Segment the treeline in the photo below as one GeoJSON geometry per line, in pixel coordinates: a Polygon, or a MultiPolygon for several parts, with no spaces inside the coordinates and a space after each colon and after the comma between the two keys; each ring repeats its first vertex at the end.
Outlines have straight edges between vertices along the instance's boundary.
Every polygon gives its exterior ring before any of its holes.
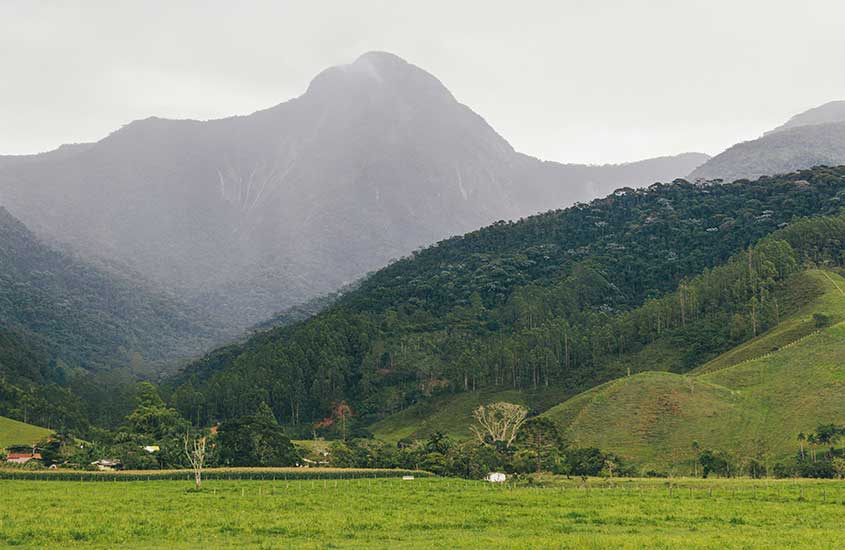
{"type": "MultiPolygon", "coordinates": [[[[733,477],[745,475],[755,478],[769,477],[786,478],[845,478],[845,448],[836,448],[845,437],[845,426],[829,423],[819,425],[814,432],[807,433],[801,432],[796,436],[798,447],[793,457],[770,464],[762,457],[746,457],[741,459],[720,450],[708,449],[700,450],[696,459],[698,468],[694,471],[705,477],[716,475],[724,477],[733,477]]],[[[694,449],[698,443],[693,443],[694,449]]]]}
{"type": "Polygon", "coordinates": [[[845,169],[823,168],[792,175],[724,185],[695,185],[680,181],[643,190],[622,190],[596,202],[511,223],[501,223],[422,251],[371,276],[327,311],[305,322],[259,334],[245,344],[222,349],[189,368],[174,384],[169,399],[186,418],[199,425],[252,413],[264,402],[287,425],[308,425],[328,416],[336,403],[347,402],[362,422],[392,413],[441,391],[465,391],[494,386],[523,389],[554,384],[578,391],[620,374],[623,358],[629,366],[635,353],[656,340],[669,339],[685,352],[676,370],[685,370],[770,327],[786,314],[789,305],[778,299],[780,284],[807,262],[842,264],[843,221],[836,217],[800,221],[797,217],[837,212],[845,190],[845,169]],[[748,246],[780,228],[779,232],[752,247],[748,246]]]}
{"type": "MultiPolygon", "coordinates": [[[[369,469],[424,470],[437,475],[481,479],[491,472],[506,472],[511,474],[548,472],[565,475],[614,477],[633,474],[616,455],[593,448],[576,448],[567,443],[555,421],[540,417],[526,419],[527,409],[510,403],[498,403],[487,406],[489,422],[482,422],[478,416],[474,427],[478,437],[458,442],[437,431],[424,440],[407,440],[391,443],[366,438],[344,437],[332,441],[324,451],[295,446],[266,404],[262,404],[255,413],[226,421],[210,429],[196,429],[174,409],[166,406],[153,385],[141,382],[138,387],[135,407],[115,431],[97,430],[91,441],[81,442],[71,433],[56,433],[35,445],[42,458],[21,467],[26,470],[37,470],[56,465],[63,470],[96,470],[96,464],[106,460],[111,467],[133,470],[171,470],[188,469],[187,442],[201,437],[205,443],[204,468],[282,467],[316,465],[347,469],[369,469]]],[[[31,452],[33,448],[26,446],[9,452],[31,452]]],[[[63,477],[75,480],[72,473],[63,477]]]]}

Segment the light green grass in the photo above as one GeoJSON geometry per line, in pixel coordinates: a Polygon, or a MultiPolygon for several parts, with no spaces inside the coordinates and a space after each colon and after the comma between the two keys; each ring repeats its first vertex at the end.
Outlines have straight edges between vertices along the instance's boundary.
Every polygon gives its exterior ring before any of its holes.
{"type": "Polygon", "coordinates": [[[0,416],[0,452],[13,445],[32,445],[54,433],[48,429],[28,424],[0,416]]]}
{"type": "Polygon", "coordinates": [[[740,464],[753,458],[769,465],[798,452],[796,437],[799,432],[809,433],[821,423],[845,423],[845,321],[818,331],[812,321],[812,313],[819,312],[841,320],[845,309],[845,295],[834,283],[845,289],[845,281],[836,274],[813,271],[805,275],[806,283],[823,285],[824,292],[796,314],[768,332],[687,375],[658,372],[648,372],[618,379],[583,393],[549,410],[545,414],[561,423],[570,439],[580,446],[595,446],[615,452],[628,462],[643,468],[680,472],[690,471],[696,454],[692,446],[695,440],[703,447],[729,451],[740,464]]]}
{"type": "Polygon", "coordinates": [[[470,548],[589,548],[640,549],[649,548],[708,549],[741,548],[827,548],[845,534],[842,516],[845,488],[843,482],[817,482],[675,481],[670,491],[665,481],[620,480],[613,485],[591,479],[584,488],[580,481],[548,480],[541,486],[506,487],[470,481],[431,478],[413,480],[363,480],[275,482],[245,481],[209,481],[202,493],[187,492],[190,483],[162,481],[115,483],[0,481],[5,506],[0,509],[0,548],[128,549],[251,549],[382,548],[387,549],[470,548]]]}

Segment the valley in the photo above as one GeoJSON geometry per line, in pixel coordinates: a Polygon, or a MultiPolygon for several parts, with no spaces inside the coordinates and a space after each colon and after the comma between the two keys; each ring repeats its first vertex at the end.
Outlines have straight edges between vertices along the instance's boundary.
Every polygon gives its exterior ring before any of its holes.
{"type": "Polygon", "coordinates": [[[779,24],[766,24],[782,6],[552,3],[545,6],[372,3],[159,6],[154,2],[0,7],[2,64],[0,156],[0,495],[0,548],[814,548],[835,545],[845,496],[845,116],[835,25],[838,7],[795,10],[779,24]]]}

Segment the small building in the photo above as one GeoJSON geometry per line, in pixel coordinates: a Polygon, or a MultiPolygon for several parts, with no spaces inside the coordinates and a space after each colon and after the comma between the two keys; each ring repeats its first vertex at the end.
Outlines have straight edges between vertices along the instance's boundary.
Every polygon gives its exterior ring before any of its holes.
{"type": "Polygon", "coordinates": [[[485,478],[486,481],[493,483],[504,483],[507,478],[506,474],[499,472],[490,472],[485,478]]]}
{"type": "Polygon", "coordinates": [[[152,453],[160,451],[160,446],[156,445],[149,445],[143,447],[143,450],[149,453],[152,453]]]}
{"type": "Polygon", "coordinates": [[[91,465],[96,467],[99,471],[112,471],[122,469],[122,464],[120,460],[108,459],[101,459],[91,463],[91,465]]]}
{"type": "Polygon", "coordinates": [[[12,453],[8,454],[6,460],[10,463],[21,464],[25,464],[32,460],[41,460],[42,458],[41,454],[37,452],[31,452],[27,453],[12,453]]]}

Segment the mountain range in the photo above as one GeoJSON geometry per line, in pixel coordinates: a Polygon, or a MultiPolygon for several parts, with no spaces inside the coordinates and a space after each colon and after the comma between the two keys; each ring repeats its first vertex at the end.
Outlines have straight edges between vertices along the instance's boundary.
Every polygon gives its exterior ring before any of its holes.
{"type": "Polygon", "coordinates": [[[45,154],[0,158],[0,203],[41,237],[103,267],[119,266],[138,274],[144,280],[176,293],[236,331],[263,321],[276,312],[338,288],[420,247],[504,219],[513,219],[595,198],[623,186],[637,187],[682,176],[709,158],[701,154],[688,154],[620,165],[592,166],[545,162],[517,152],[483,118],[461,103],[431,74],[389,53],[371,52],[350,63],[320,72],[302,96],[251,115],[206,121],[151,118],[132,122],[96,143],[69,145],[45,154]]]}
{"type": "Polygon", "coordinates": [[[80,259],[48,246],[5,210],[0,208],[0,348],[0,377],[31,383],[50,383],[66,380],[72,370],[99,372],[133,365],[137,375],[155,377],[168,361],[199,354],[224,337],[221,325],[204,324],[201,316],[176,296],[141,285],[129,272],[119,276],[114,270],[101,270],[80,259]]]}
{"type": "Polygon", "coordinates": [[[845,163],[845,101],[834,101],[796,115],[780,126],[766,133],[758,139],[736,144],[696,168],[688,177],[692,180],[721,179],[725,181],[733,181],[739,179],[756,179],[762,176],[787,173],[816,166],[837,166],[845,163]]]}

